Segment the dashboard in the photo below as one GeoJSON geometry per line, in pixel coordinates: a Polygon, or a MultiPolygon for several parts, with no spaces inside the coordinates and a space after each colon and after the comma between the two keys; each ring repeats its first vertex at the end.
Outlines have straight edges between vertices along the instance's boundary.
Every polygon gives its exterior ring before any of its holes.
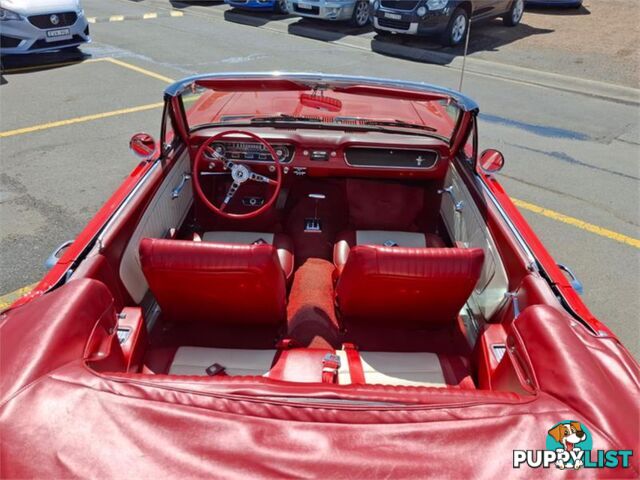
{"type": "MultiPolygon", "coordinates": [[[[285,174],[292,173],[296,175],[327,176],[334,175],[343,176],[436,178],[445,176],[448,162],[449,144],[439,139],[425,136],[394,134],[375,132],[348,132],[333,130],[255,128],[250,131],[260,136],[274,148],[285,174]]],[[[225,158],[252,164],[259,169],[266,168],[273,169],[271,156],[265,146],[258,142],[242,136],[228,138],[213,144],[214,149],[225,158]]],[[[198,132],[191,147],[196,150],[200,144],[220,131],[217,127],[198,132]]],[[[211,155],[204,155],[213,162],[217,160],[211,155]]]]}

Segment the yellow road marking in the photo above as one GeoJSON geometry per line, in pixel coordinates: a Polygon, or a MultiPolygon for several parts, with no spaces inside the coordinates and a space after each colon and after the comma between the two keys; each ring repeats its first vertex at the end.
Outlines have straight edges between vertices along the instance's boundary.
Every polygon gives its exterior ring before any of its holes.
{"type": "Polygon", "coordinates": [[[79,64],[103,62],[108,62],[131,70],[162,81],[166,83],[173,83],[175,80],[165,76],[120,60],[115,59],[111,57],[102,57],[83,60],[78,60],[31,66],[5,70],[1,73],[8,74],[18,73],[41,69],[54,68],[62,67],[72,65],[79,64]]]}
{"type": "Polygon", "coordinates": [[[142,74],[162,81],[169,84],[174,83],[175,80],[165,76],[137,66],[114,58],[109,57],[105,59],[105,60],[116,65],[123,67],[142,74]]]}
{"type": "Polygon", "coordinates": [[[82,60],[82,59],[67,61],[69,62],[62,62],[39,65],[25,67],[21,67],[13,69],[3,70],[2,73],[7,74],[20,73],[35,70],[51,68],[55,68],[78,64],[102,62],[107,60],[107,58],[95,58],[91,59],[82,60]]]}
{"type": "MultiPolygon", "coordinates": [[[[164,101],[150,104],[127,108],[106,112],[46,123],[38,125],[0,132],[0,138],[4,138],[19,135],[65,126],[127,114],[140,112],[157,108],[164,106],[164,101]]],[[[109,57],[88,60],[81,63],[90,63],[100,61],[105,61],[167,83],[172,83],[175,81],[170,78],[126,62],[109,57]]]]}
{"type": "Polygon", "coordinates": [[[152,13],[146,13],[143,15],[143,19],[154,19],[158,17],[158,14],[154,12],[152,13]]]}
{"type": "Polygon", "coordinates": [[[20,288],[14,291],[4,295],[0,296],[0,310],[5,309],[18,299],[23,296],[30,292],[38,283],[35,283],[30,285],[20,288]]]}
{"type": "Polygon", "coordinates": [[[87,17],[87,22],[93,24],[97,23],[96,22],[96,17],[87,17]]]}
{"type": "Polygon", "coordinates": [[[122,15],[114,15],[109,17],[109,22],[115,22],[124,21],[125,17],[122,15]]]}
{"type": "Polygon", "coordinates": [[[127,114],[140,112],[163,107],[164,101],[150,104],[133,107],[79,117],[32,126],[18,129],[0,132],[0,138],[4,138],[43,130],[65,126],[96,120],[127,114]]]}
{"type": "MultiPolygon", "coordinates": [[[[520,208],[575,227],[606,238],[635,247],[640,249],[640,239],[633,238],[563,214],[537,205],[514,198],[512,198],[513,203],[520,208]]],[[[13,302],[33,289],[36,283],[34,283],[4,295],[0,296],[0,310],[4,309],[13,303],[13,302]]],[[[163,102],[152,106],[135,107],[138,108],[144,108],[148,107],[155,108],[163,105],[163,102]]]]}
{"type": "Polygon", "coordinates": [[[640,249],[640,239],[634,238],[584,221],[546,208],[517,199],[512,198],[513,203],[518,207],[556,221],[567,224],[585,231],[640,249]]]}
{"type": "Polygon", "coordinates": [[[170,15],[172,17],[183,17],[184,15],[184,13],[180,11],[171,10],[170,15]]]}

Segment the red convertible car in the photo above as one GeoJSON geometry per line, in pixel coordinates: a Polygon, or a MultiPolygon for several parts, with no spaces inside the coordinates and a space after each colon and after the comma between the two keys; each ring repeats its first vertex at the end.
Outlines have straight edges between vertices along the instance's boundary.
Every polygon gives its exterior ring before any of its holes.
{"type": "Polygon", "coordinates": [[[635,478],[639,475],[639,365],[611,331],[591,314],[577,295],[574,276],[554,261],[494,177],[505,161],[499,151],[478,152],[478,105],[460,93],[420,83],[335,75],[243,73],[195,76],[167,87],[159,141],[144,133],[133,136],[130,147],[144,158],[74,241],[59,248],[51,269],[34,290],[0,316],[0,474],[3,478],[140,477],[509,478],[541,476],[635,478]]]}

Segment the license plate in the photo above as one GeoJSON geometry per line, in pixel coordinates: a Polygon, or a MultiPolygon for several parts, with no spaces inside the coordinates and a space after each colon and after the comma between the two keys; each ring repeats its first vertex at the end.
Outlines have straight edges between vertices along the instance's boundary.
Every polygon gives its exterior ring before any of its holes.
{"type": "Polygon", "coordinates": [[[401,15],[397,14],[390,13],[388,12],[384,12],[385,19],[386,18],[387,18],[395,20],[401,20],[401,15]]]}
{"type": "Polygon", "coordinates": [[[67,39],[71,37],[70,30],[69,28],[65,28],[61,29],[49,30],[46,33],[46,41],[50,42],[55,41],[67,39]]]}
{"type": "Polygon", "coordinates": [[[298,8],[301,9],[308,10],[312,10],[313,6],[308,4],[300,3],[298,3],[298,8]]]}

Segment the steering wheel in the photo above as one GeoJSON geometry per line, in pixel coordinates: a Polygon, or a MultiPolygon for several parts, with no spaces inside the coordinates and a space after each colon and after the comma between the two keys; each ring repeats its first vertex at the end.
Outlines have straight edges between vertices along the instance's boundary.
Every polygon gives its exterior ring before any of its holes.
{"type": "Polygon", "coordinates": [[[202,201],[211,211],[226,218],[241,219],[253,218],[267,211],[276,201],[282,185],[282,167],[275,151],[268,142],[252,132],[240,130],[230,130],[216,134],[201,145],[196,155],[192,172],[193,184],[198,195],[202,201]],[[253,172],[249,165],[244,164],[243,160],[229,161],[213,147],[214,143],[232,135],[237,136],[239,135],[249,137],[263,145],[272,158],[275,165],[276,179],[253,172]],[[263,183],[274,186],[274,190],[268,201],[254,210],[244,214],[235,214],[225,211],[229,204],[243,184],[248,181],[263,183]],[[208,166],[220,162],[225,170],[229,170],[232,178],[232,183],[220,206],[214,205],[206,196],[201,186],[200,177],[204,166],[208,166]]]}

